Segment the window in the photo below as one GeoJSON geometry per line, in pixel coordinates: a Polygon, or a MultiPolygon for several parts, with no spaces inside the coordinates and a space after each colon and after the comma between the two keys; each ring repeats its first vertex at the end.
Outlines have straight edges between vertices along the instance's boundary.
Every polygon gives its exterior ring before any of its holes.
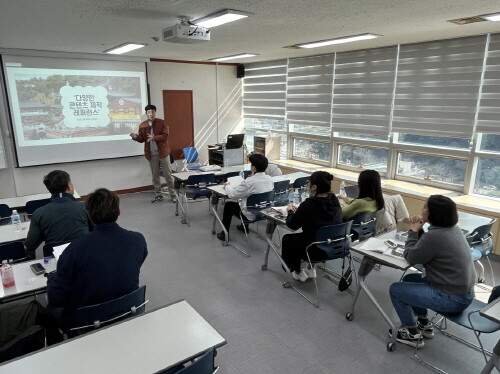
{"type": "Polygon", "coordinates": [[[340,137],[358,139],[368,140],[379,141],[383,141],[387,142],[388,141],[388,137],[387,136],[377,135],[365,135],[361,134],[345,133],[338,133],[339,138],[340,137]]]}
{"type": "Polygon", "coordinates": [[[500,198],[500,159],[486,158],[479,158],[478,160],[477,171],[473,191],[478,194],[498,198],[500,198]]]}
{"type": "Polygon", "coordinates": [[[441,148],[443,147],[457,149],[467,149],[470,147],[470,143],[468,139],[460,138],[445,137],[427,136],[423,135],[403,134],[399,134],[398,139],[398,143],[405,143],[422,145],[441,148]]]}
{"type": "Polygon", "coordinates": [[[381,172],[386,172],[387,168],[388,150],[377,148],[369,148],[344,144],[340,144],[338,150],[338,164],[340,165],[365,169],[372,169],[381,172]]]}
{"type": "Polygon", "coordinates": [[[429,156],[421,154],[399,153],[398,158],[397,171],[397,175],[416,179],[434,181],[459,186],[463,186],[467,164],[467,160],[455,159],[443,157],[429,156]]]}
{"type": "Polygon", "coordinates": [[[314,161],[329,162],[331,158],[331,144],[328,142],[321,142],[303,139],[293,138],[293,157],[297,157],[306,159],[314,161]]]}
{"type": "MultiPolygon", "coordinates": [[[[245,143],[248,152],[253,152],[254,148],[254,136],[266,136],[268,132],[253,130],[255,129],[245,129],[245,143]]],[[[280,159],[287,159],[287,137],[285,134],[281,136],[280,149],[280,159]]],[[[272,134],[275,135],[279,135],[281,134],[272,134]]]]}
{"type": "Polygon", "coordinates": [[[483,134],[482,137],[481,141],[480,148],[481,151],[494,152],[500,153],[500,135],[487,134],[483,134]]]}
{"type": "Polygon", "coordinates": [[[244,118],[244,125],[246,129],[256,129],[271,130],[286,131],[287,129],[286,125],[284,120],[280,120],[261,118],[244,118]]]}
{"type": "Polygon", "coordinates": [[[307,134],[321,136],[330,136],[331,132],[329,127],[319,126],[300,124],[290,124],[290,132],[307,134]]]}

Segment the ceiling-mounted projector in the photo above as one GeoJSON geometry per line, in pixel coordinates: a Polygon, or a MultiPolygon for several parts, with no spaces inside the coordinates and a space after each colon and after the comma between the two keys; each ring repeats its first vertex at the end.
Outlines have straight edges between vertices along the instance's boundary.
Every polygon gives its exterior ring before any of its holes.
{"type": "Polygon", "coordinates": [[[192,43],[196,43],[210,40],[210,30],[200,26],[196,26],[182,23],[169,27],[162,29],[162,40],[166,42],[179,43],[184,43],[188,44],[192,43]]]}

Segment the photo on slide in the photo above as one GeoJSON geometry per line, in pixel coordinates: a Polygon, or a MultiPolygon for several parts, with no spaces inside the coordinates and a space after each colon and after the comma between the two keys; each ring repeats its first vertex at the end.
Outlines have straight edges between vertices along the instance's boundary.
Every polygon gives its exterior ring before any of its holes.
{"type": "Polygon", "coordinates": [[[144,74],[139,72],[101,71],[50,69],[11,68],[8,70],[10,91],[13,96],[12,104],[17,140],[19,146],[29,146],[127,139],[129,133],[137,131],[146,100],[144,74]]]}

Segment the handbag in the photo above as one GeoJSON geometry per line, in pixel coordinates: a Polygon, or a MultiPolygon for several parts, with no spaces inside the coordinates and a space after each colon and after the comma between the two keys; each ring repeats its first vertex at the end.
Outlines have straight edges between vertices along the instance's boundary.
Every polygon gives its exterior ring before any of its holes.
{"type": "Polygon", "coordinates": [[[342,292],[348,289],[352,282],[352,275],[353,271],[350,265],[344,272],[345,262],[345,256],[343,259],[342,270],[340,280],[338,286],[338,290],[342,292]]]}

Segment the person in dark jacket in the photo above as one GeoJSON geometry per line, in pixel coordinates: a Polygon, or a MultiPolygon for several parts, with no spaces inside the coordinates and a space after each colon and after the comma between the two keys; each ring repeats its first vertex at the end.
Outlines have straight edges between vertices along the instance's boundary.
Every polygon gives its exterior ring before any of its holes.
{"type": "Polygon", "coordinates": [[[42,242],[49,243],[54,243],[69,242],[86,234],[92,229],[92,224],[85,209],[85,206],[74,198],[74,188],[68,173],[61,170],[54,170],[44,177],[43,182],[51,194],[51,202],[35,210],[31,217],[30,227],[25,244],[27,254],[29,258],[35,258],[35,253],[37,248],[42,242]]]}
{"type": "MultiPolygon", "coordinates": [[[[320,227],[342,223],[342,211],[337,197],[331,193],[331,182],[334,178],[330,173],[322,171],[312,173],[308,188],[311,196],[301,203],[298,208],[292,205],[288,206],[288,214],[286,222],[288,227],[294,230],[302,229],[301,233],[283,235],[282,246],[282,257],[292,273],[293,278],[305,282],[308,278],[316,277],[316,272],[314,268],[310,269],[306,268],[301,270],[301,260],[307,258],[306,251],[307,246],[315,240],[315,236],[317,231],[320,227]]],[[[324,258],[325,253],[316,247],[309,248],[309,254],[312,260],[320,260],[324,258]]]]}
{"type": "Polygon", "coordinates": [[[48,309],[62,322],[69,318],[74,310],[81,307],[106,302],[125,295],[137,289],[139,285],[139,279],[140,269],[148,253],[145,239],[142,234],[121,228],[116,222],[120,212],[118,194],[101,187],[89,195],[86,201],[86,207],[95,226],[92,232],[72,242],[64,251],[58,261],[55,276],[48,279],[48,288],[47,293],[49,305],[48,309]]]}

